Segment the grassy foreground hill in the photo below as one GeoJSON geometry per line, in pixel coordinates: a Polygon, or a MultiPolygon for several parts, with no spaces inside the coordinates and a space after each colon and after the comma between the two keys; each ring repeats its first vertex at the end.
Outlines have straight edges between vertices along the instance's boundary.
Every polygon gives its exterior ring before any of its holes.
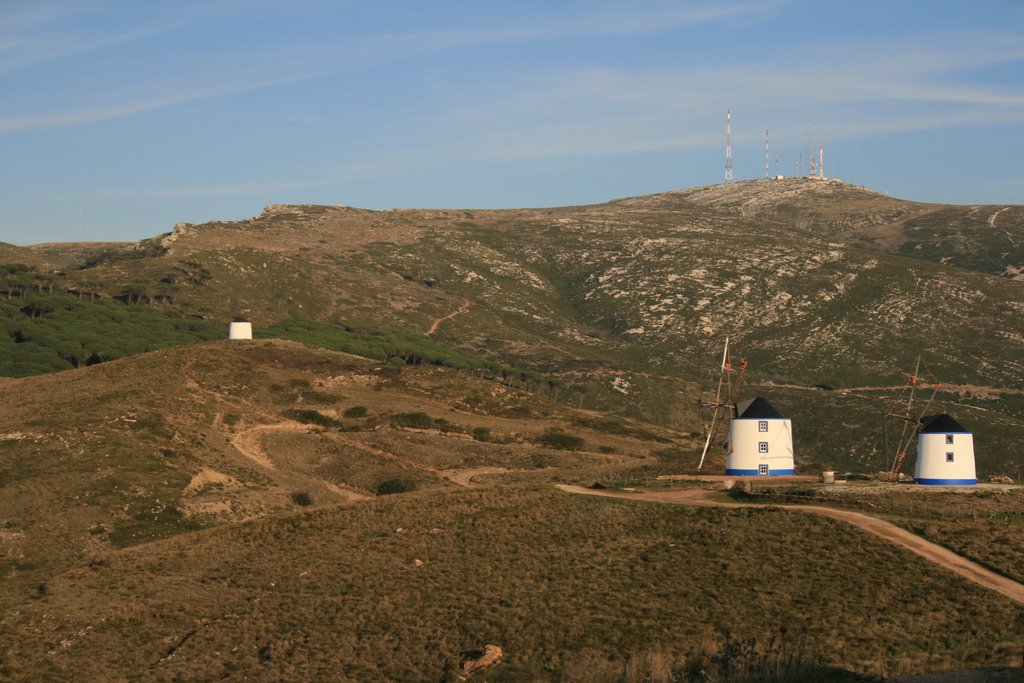
{"type": "Polygon", "coordinates": [[[495,381],[440,367],[387,364],[285,341],[256,341],[243,343],[214,342],[149,353],[71,371],[0,382],[0,396],[6,408],[0,420],[0,487],[0,518],[5,519],[2,569],[12,581],[31,585],[50,572],[118,548],[145,543],[187,531],[303,508],[355,501],[386,494],[425,490],[453,490],[490,471],[532,472],[585,470],[597,478],[604,469],[632,467],[651,460],[651,452],[687,442],[686,437],[660,428],[566,408],[495,381]]]}
{"type": "Polygon", "coordinates": [[[406,494],[356,506],[280,516],[199,533],[115,553],[47,580],[44,594],[23,601],[5,615],[3,674],[14,679],[109,678],[394,681],[452,680],[465,654],[495,643],[506,653],[502,665],[482,675],[488,681],[669,680],[649,677],[652,672],[718,670],[728,659],[735,670],[767,650],[772,657],[879,674],[1006,661],[1022,640],[1021,609],[869,537],[851,533],[841,526],[790,512],[712,511],[592,501],[534,488],[503,487],[484,490],[406,494]]]}

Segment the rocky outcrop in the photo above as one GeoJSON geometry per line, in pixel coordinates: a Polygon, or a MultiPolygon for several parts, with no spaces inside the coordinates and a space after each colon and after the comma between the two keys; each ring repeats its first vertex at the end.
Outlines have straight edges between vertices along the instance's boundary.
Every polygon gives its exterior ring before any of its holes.
{"type": "Polygon", "coordinates": [[[467,659],[462,662],[461,671],[464,675],[470,675],[484,669],[489,668],[499,663],[504,655],[501,647],[493,644],[489,644],[484,647],[483,652],[474,652],[470,653],[467,659]]]}

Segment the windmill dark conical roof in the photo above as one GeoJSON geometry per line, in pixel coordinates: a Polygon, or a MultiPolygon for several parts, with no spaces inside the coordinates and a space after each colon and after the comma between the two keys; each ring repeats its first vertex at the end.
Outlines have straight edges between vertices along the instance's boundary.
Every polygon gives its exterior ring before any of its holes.
{"type": "Polygon", "coordinates": [[[947,414],[924,416],[921,421],[922,424],[921,433],[969,433],[969,431],[951,416],[947,414]]]}
{"type": "Polygon", "coordinates": [[[753,399],[738,403],[737,406],[737,416],[740,418],[781,419],[785,419],[783,415],[776,410],[764,397],[757,397],[753,399]]]}

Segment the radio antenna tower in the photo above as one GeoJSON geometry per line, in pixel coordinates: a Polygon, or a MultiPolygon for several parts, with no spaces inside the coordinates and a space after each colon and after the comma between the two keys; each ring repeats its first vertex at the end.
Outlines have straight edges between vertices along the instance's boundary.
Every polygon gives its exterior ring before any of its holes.
{"type": "Polygon", "coordinates": [[[732,154],[731,131],[731,112],[727,109],[727,134],[725,158],[725,182],[730,184],[733,180],[732,154]]]}
{"type": "Polygon", "coordinates": [[[818,166],[819,174],[819,179],[825,179],[824,170],[823,144],[820,144],[819,149],[819,162],[818,166]]]}
{"type": "Polygon", "coordinates": [[[769,178],[769,130],[770,129],[766,128],[765,133],[765,178],[769,178]]]}

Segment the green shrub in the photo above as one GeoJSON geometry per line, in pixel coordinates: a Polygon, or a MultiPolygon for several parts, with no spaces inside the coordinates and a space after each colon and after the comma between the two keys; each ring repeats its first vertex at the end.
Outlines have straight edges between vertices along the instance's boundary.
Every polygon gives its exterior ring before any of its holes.
{"type": "Polygon", "coordinates": [[[294,492],[290,494],[291,501],[300,506],[305,507],[312,504],[311,496],[306,492],[294,492]]]}
{"type": "Polygon", "coordinates": [[[818,497],[819,491],[812,487],[792,487],[780,492],[789,496],[804,497],[818,497]]]}
{"type": "Polygon", "coordinates": [[[433,419],[425,413],[421,412],[414,412],[410,413],[399,413],[392,416],[390,420],[393,425],[400,427],[423,429],[428,429],[435,426],[433,419]]]}
{"type": "Polygon", "coordinates": [[[313,390],[302,392],[303,400],[308,403],[313,403],[330,405],[337,403],[339,398],[338,395],[328,392],[323,392],[313,390]]]}
{"type": "Polygon", "coordinates": [[[583,438],[575,435],[567,434],[558,430],[550,430],[536,439],[537,443],[545,446],[562,450],[577,451],[584,449],[585,442],[583,438]]]}
{"type": "Polygon", "coordinates": [[[309,409],[291,409],[283,412],[283,416],[305,424],[314,424],[326,427],[330,427],[339,425],[338,421],[315,410],[309,409]]]}
{"type": "Polygon", "coordinates": [[[433,421],[433,426],[443,433],[460,432],[465,431],[457,425],[443,418],[438,418],[433,421]]]}
{"type": "Polygon", "coordinates": [[[383,481],[376,486],[375,490],[378,495],[386,495],[410,492],[416,490],[417,486],[417,482],[407,478],[401,477],[397,477],[383,481]]]}
{"type": "Polygon", "coordinates": [[[363,406],[354,406],[347,409],[343,414],[344,417],[349,418],[361,418],[367,416],[367,408],[363,406]]]}

